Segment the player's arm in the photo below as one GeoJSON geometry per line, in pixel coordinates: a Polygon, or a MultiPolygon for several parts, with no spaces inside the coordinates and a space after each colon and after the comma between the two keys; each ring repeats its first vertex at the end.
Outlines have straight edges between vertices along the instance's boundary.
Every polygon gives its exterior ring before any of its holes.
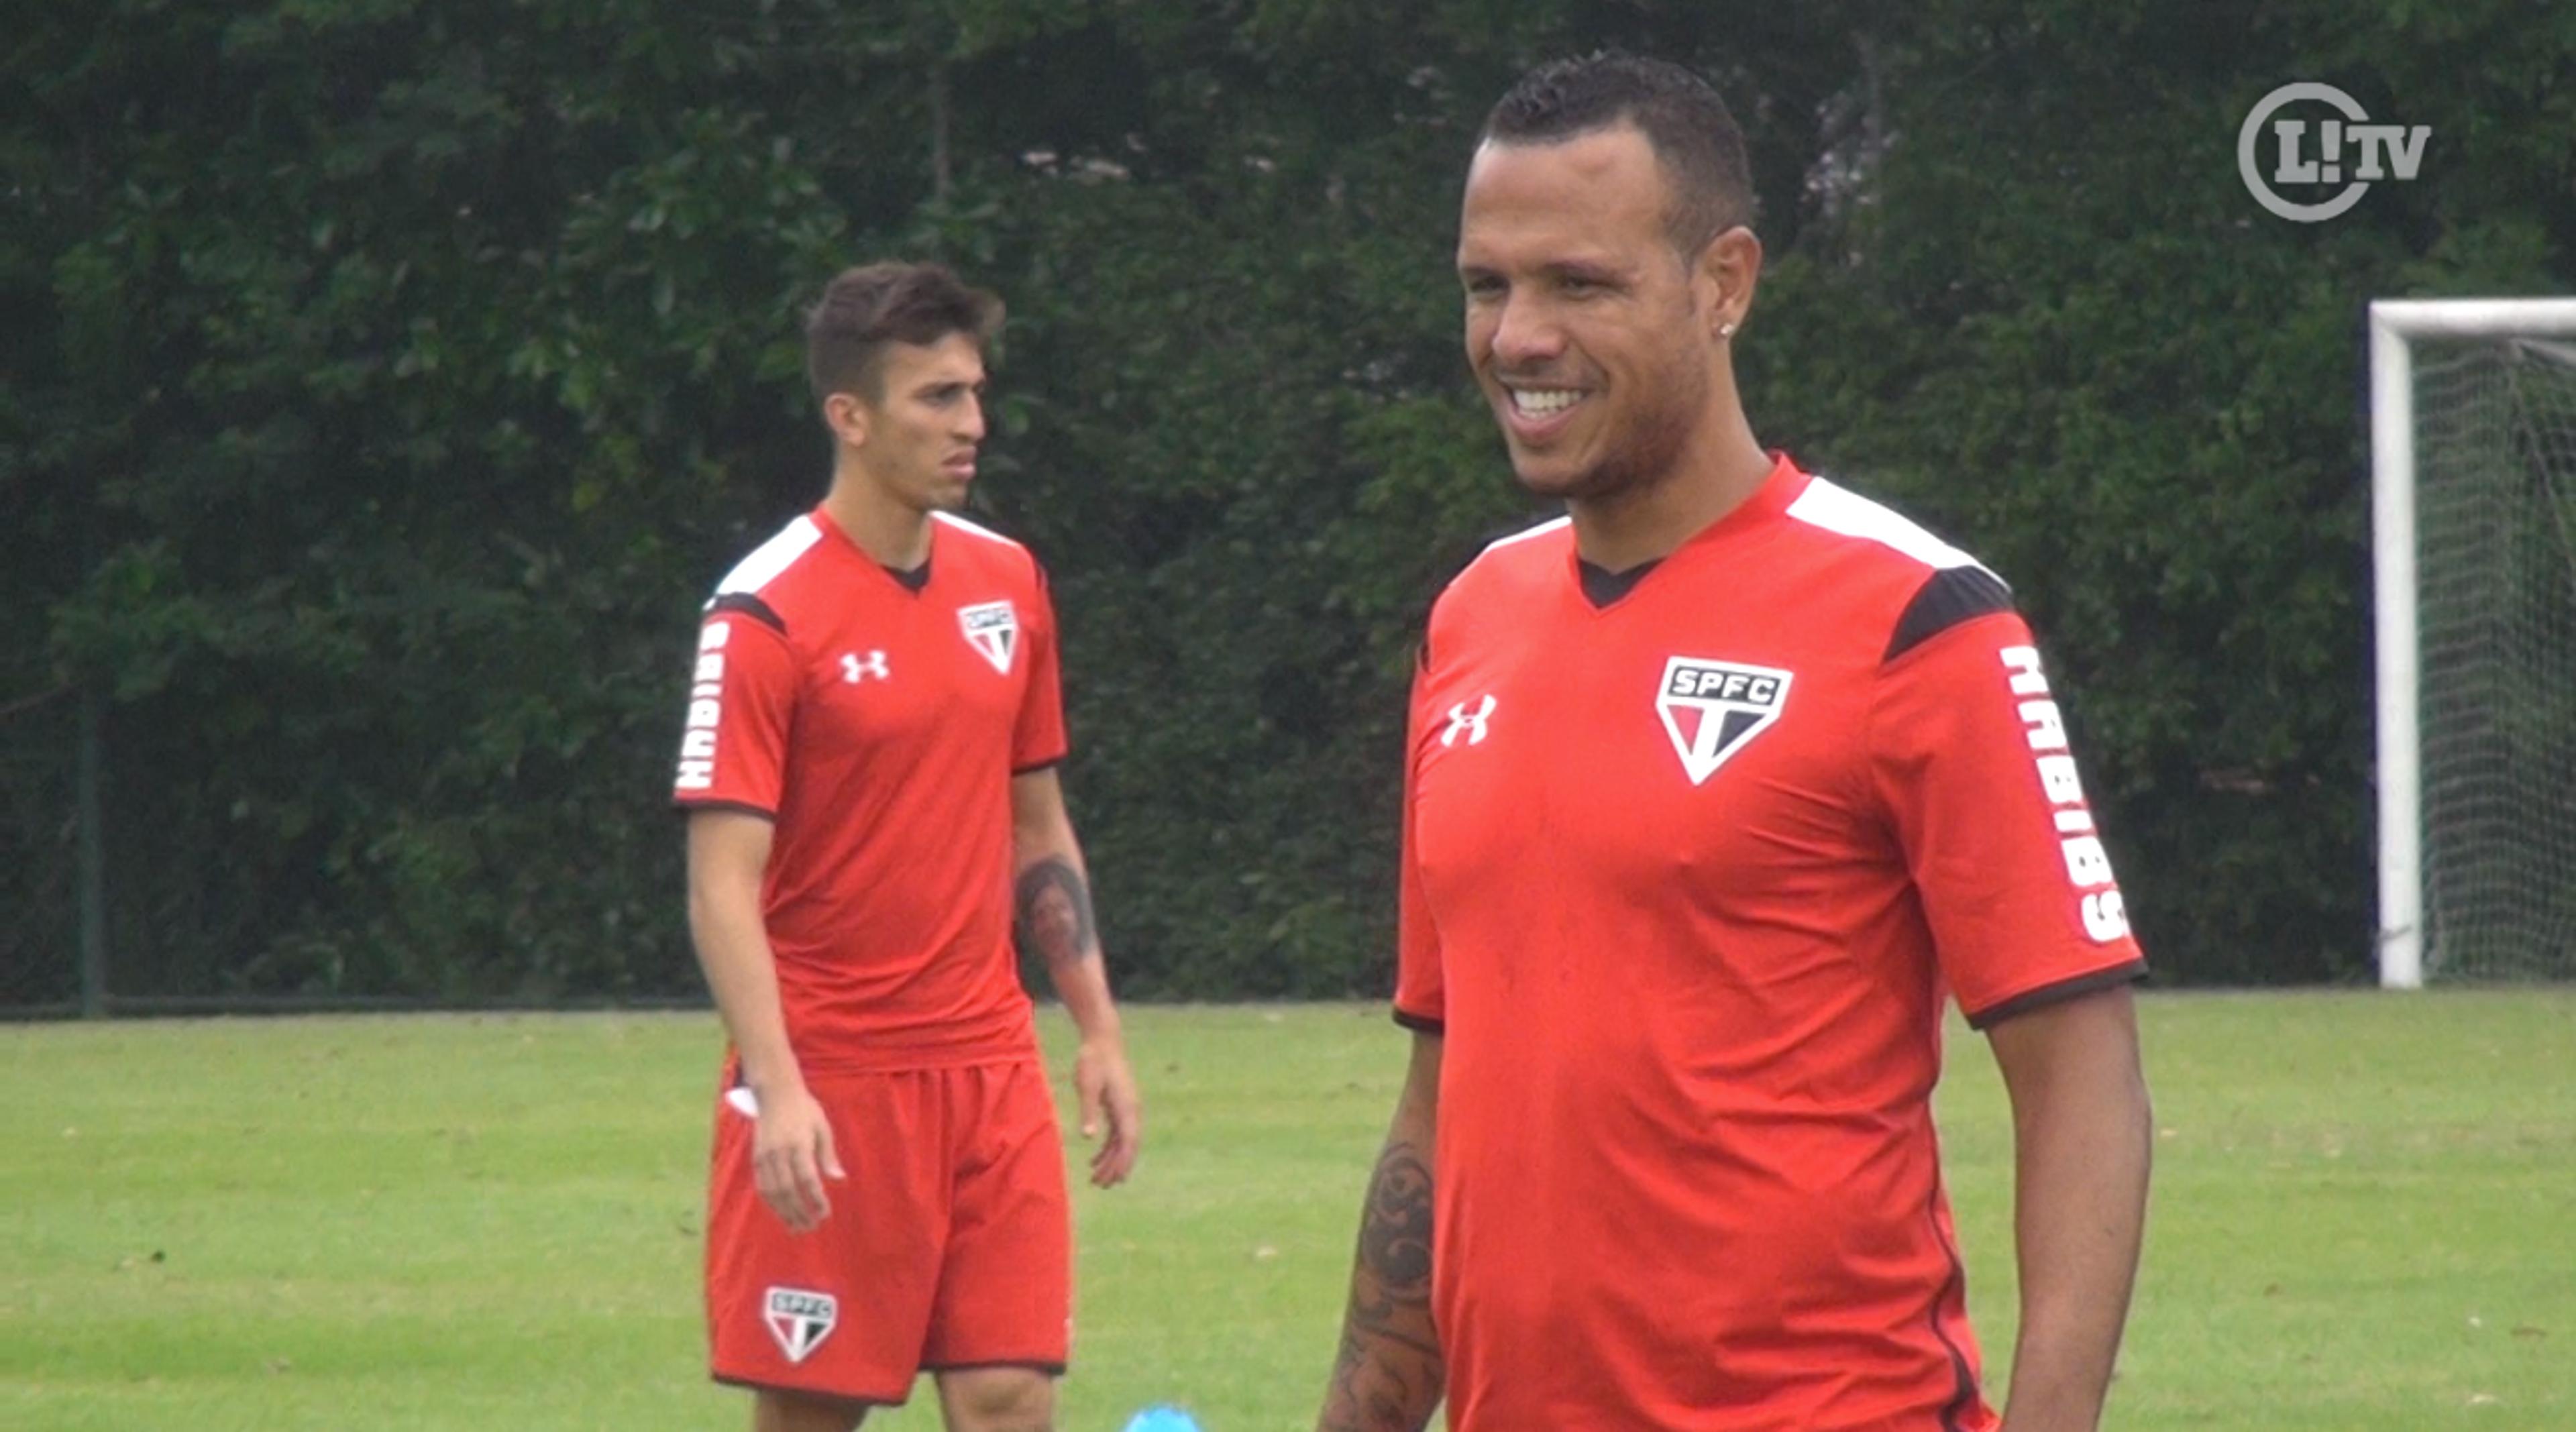
{"type": "Polygon", "coordinates": [[[1065,805],[1058,774],[1052,766],[1015,775],[1012,782],[1015,862],[1014,913],[1020,947],[1040,954],[1053,987],[1080,1034],[1074,1077],[1084,1137],[1097,1138],[1105,1120],[1108,1135],[1092,1155],[1092,1183],[1105,1189],[1124,1180],[1132,1169],[1142,1140],[1141,1103],[1124,1047],[1122,1023],[1110,992],[1083,858],[1065,805]]]}
{"type": "Polygon", "coordinates": [[[2152,1122],[2131,995],[2122,985],[2015,1015],[1993,1025],[1988,1034],[2011,1101],[2016,1137],[2016,1235],[2021,1315],[2004,1425],[2006,1432],[2090,1432],[2098,1426],[2130,1298],[2141,1246],[2152,1146],[2152,1122]]]}
{"type": "Polygon", "coordinates": [[[1417,1029],[1405,1084],[1366,1194],[1339,1351],[1318,1424],[1318,1432],[1421,1432],[1438,1406],[1444,1389],[1445,1369],[1431,1315],[1434,1142],[1443,1035],[1417,1029]]]}
{"type": "Polygon", "coordinates": [[[741,1077],[757,1103],[754,1170],[761,1197],[793,1231],[806,1232],[830,1214],[824,1179],[844,1177],[822,1109],[806,1087],[787,1035],[773,955],[761,915],[761,887],[772,844],[773,824],[767,816],[735,809],[707,808],[689,813],[687,847],[689,923],[699,960],[740,1063],[741,1077]]]}
{"type": "Polygon", "coordinates": [[[2027,624],[2011,608],[2009,589],[1983,568],[1959,565],[1927,578],[1896,625],[1880,668],[1868,738],[1885,811],[1907,861],[1944,977],[1972,1025],[1987,1032],[2012,1102],[2016,1143],[2016,1237],[2022,1317],[2004,1425],[2013,1432],[2058,1432],[2097,1426],[2130,1298],[2143,1227],[2149,1159],[2150,1118],[2129,985],[2146,972],[2093,812],[2085,798],[2066,726],[2027,624]]]}

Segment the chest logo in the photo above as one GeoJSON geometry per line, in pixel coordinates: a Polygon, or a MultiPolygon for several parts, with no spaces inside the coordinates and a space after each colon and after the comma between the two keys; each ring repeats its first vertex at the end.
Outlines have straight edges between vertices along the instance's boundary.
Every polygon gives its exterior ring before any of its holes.
{"type": "Polygon", "coordinates": [[[1780,717],[1793,678],[1790,671],[1678,655],[1668,659],[1656,697],[1656,710],[1692,785],[1701,785],[1722,765],[1780,717]]]}
{"type": "Polygon", "coordinates": [[[963,636],[997,671],[1005,675],[1010,673],[1016,650],[1019,629],[1014,606],[1009,600],[1003,600],[966,606],[957,610],[963,636]]]}
{"type": "Polygon", "coordinates": [[[881,649],[872,649],[864,653],[846,652],[839,656],[844,682],[857,685],[870,677],[883,682],[891,677],[886,652],[881,649]]]}
{"type": "Polygon", "coordinates": [[[1462,737],[1470,747],[1481,743],[1488,736],[1488,723],[1497,706],[1497,697],[1487,692],[1473,709],[1463,702],[1452,705],[1448,712],[1448,723],[1439,742],[1444,747],[1454,747],[1462,737]]]}

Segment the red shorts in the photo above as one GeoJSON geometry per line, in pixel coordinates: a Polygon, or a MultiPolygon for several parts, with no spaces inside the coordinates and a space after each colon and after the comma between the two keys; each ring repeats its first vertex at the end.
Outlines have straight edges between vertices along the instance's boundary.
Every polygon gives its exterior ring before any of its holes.
{"type": "Polygon", "coordinates": [[[747,1090],[718,1101],[710,1181],[706,1284],[712,1372],[717,1380],[890,1404],[904,1402],[921,1370],[1014,1364],[1061,1374],[1069,1352],[1071,1229],[1062,1143],[1044,1070],[1031,1062],[848,1076],[808,1081],[830,1122],[845,1179],[825,1182],[832,1213],[811,1233],[792,1235],[757,1193],[751,1162],[755,1119],[743,1111],[747,1090]]]}

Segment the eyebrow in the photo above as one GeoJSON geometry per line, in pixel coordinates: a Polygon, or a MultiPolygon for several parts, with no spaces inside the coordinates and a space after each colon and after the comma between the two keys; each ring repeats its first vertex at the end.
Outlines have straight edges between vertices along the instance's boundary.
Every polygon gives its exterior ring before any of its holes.
{"type": "MultiPolygon", "coordinates": [[[[1556,279],[1575,278],[1606,282],[1625,282],[1632,276],[1629,269],[1613,264],[1592,260],[1556,260],[1539,265],[1537,271],[1540,276],[1556,279]]],[[[1459,263],[1456,270],[1462,278],[1499,277],[1503,270],[1497,265],[1480,263],[1459,263]]]]}

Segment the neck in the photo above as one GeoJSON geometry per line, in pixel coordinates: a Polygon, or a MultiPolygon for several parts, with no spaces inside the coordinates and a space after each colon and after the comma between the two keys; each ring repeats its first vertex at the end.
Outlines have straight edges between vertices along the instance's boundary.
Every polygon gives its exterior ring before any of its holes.
{"type": "Polygon", "coordinates": [[[900,502],[859,468],[855,460],[844,454],[836,464],[832,485],[822,505],[834,524],[860,549],[883,566],[910,571],[928,559],[931,543],[930,513],[900,502]]]}
{"type": "Polygon", "coordinates": [[[1775,464],[1752,434],[1740,408],[1728,403],[1722,410],[1726,416],[1683,448],[1662,477],[1598,497],[1574,498],[1567,502],[1580,558],[1615,573],[1666,556],[1760,490],[1775,464]]]}

